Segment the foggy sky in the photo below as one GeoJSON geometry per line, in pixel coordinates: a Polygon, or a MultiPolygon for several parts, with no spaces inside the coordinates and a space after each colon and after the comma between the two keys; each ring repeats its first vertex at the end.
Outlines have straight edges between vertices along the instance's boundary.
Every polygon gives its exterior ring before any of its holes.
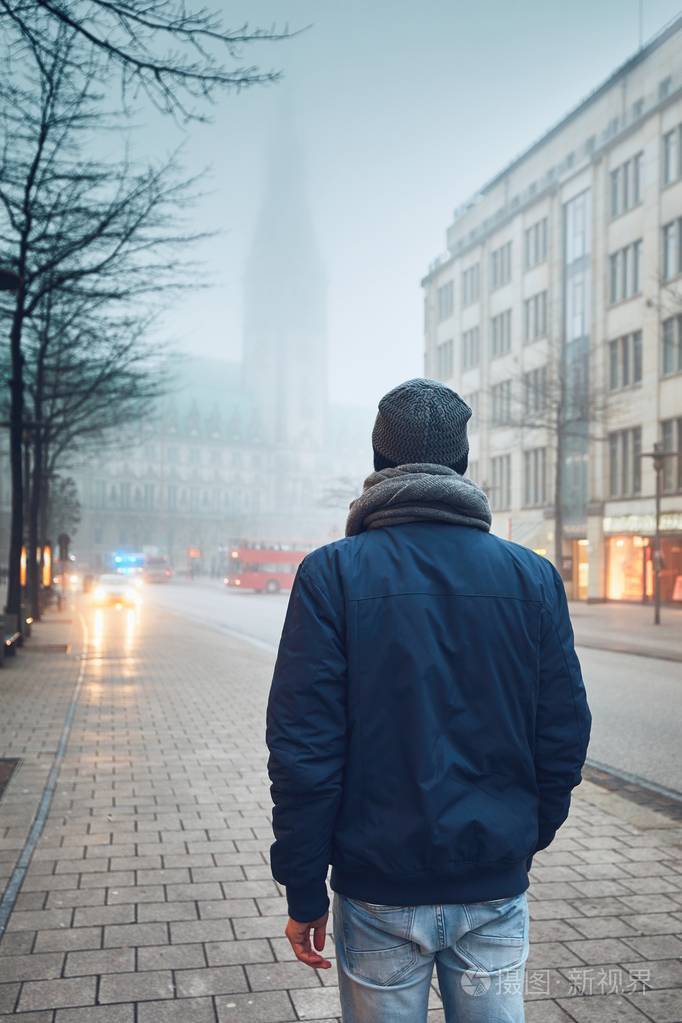
{"type": "MultiPolygon", "coordinates": [[[[167,323],[171,334],[185,351],[237,360],[241,357],[242,297],[245,269],[259,215],[274,124],[284,107],[293,111],[304,150],[311,208],[327,277],[331,399],[374,407],[383,392],[401,380],[422,373],[422,300],[419,282],[431,260],[444,249],[444,233],[453,209],[571,108],[638,48],[638,0],[368,0],[236,0],[224,4],[230,25],[313,27],[291,41],[254,46],[244,52],[244,62],[285,71],[284,83],[220,98],[213,123],[181,129],[158,116],[151,117],[145,137],[152,150],[167,151],[185,138],[184,164],[191,173],[211,166],[206,195],[196,212],[197,226],[221,231],[199,249],[212,289],[185,296],[167,323]]],[[[679,12],[679,0],[644,0],[644,40],[679,12]]],[[[268,286],[264,279],[262,299],[267,302],[268,286]]]]}

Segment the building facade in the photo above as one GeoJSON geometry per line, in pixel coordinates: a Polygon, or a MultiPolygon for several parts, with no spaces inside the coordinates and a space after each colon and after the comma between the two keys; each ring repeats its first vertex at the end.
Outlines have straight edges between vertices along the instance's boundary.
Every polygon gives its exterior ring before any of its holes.
{"type": "Polygon", "coordinates": [[[472,405],[470,473],[489,490],[496,532],[548,555],[559,564],[570,595],[577,599],[644,601],[652,598],[655,475],[651,453],[658,442],[667,454],[661,480],[662,594],[666,601],[682,601],[682,388],[682,21],[680,17],[640,50],[562,120],[461,207],[447,230],[447,252],[434,261],[423,281],[425,309],[424,373],[452,385],[472,405]]]}
{"type": "Polygon", "coordinates": [[[309,544],[322,543],[343,534],[345,508],[342,494],[334,501],[325,501],[325,492],[334,492],[337,477],[356,479],[358,489],[371,452],[364,416],[354,409],[332,408],[325,422],[325,433],[318,448],[305,452],[290,444],[275,444],[265,441],[255,399],[243,387],[241,366],[212,359],[195,359],[183,374],[183,386],[146,421],[126,430],[96,454],[80,459],[67,468],[76,480],[82,516],[72,544],[79,560],[97,570],[105,569],[115,551],[142,551],[151,547],[169,556],[177,571],[188,569],[190,556],[202,572],[219,572],[224,547],[238,539],[309,544]],[[328,450],[336,450],[334,463],[323,460],[328,450]]]}

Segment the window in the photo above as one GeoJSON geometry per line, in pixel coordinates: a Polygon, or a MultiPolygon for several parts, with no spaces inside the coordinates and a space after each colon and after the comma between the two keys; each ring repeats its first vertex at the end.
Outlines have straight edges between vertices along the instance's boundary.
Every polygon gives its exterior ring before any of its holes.
{"type": "Polygon", "coordinates": [[[610,177],[611,217],[614,218],[631,209],[641,202],[642,184],[643,152],[640,152],[612,171],[610,177]]]}
{"type": "Polygon", "coordinates": [[[490,499],[491,507],[495,510],[508,510],[511,504],[511,456],[508,454],[491,458],[492,484],[490,488],[490,499]]]}
{"type": "Polygon", "coordinates": [[[671,222],[663,227],[663,274],[664,280],[669,280],[682,272],[682,217],[671,222]]]}
{"type": "Polygon", "coordinates": [[[462,272],[462,306],[466,307],[478,301],[480,294],[480,264],[477,263],[462,272]]]}
{"type": "Polygon", "coordinates": [[[547,291],[545,290],[533,296],[525,301],[524,306],[524,337],[526,342],[530,342],[546,336],[547,330],[547,291]]]}
{"type": "Polygon", "coordinates": [[[491,252],[491,289],[494,290],[508,283],[511,279],[511,266],[512,244],[510,241],[491,252]]]}
{"type": "Polygon", "coordinates": [[[610,275],[609,298],[611,304],[632,298],[639,293],[641,284],[640,277],[641,254],[642,244],[640,239],[610,255],[610,275]]]}
{"type": "Polygon", "coordinates": [[[609,342],[609,389],[614,391],[640,383],[642,378],[642,331],[636,331],[609,342]]]}
{"type": "Polygon", "coordinates": [[[472,327],[471,330],[465,330],[462,336],[462,369],[472,369],[479,364],[480,352],[479,331],[478,327],[472,327]]]}
{"type": "Polygon", "coordinates": [[[682,123],[674,129],[663,135],[663,149],[662,170],[663,184],[668,185],[682,178],[682,123]]]}
{"type": "Polygon", "coordinates": [[[524,498],[523,502],[525,507],[533,507],[544,506],[546,499],[546,447],[524,451],[524,498]]]}
{"type": "Polygon", "coordinates": [[[641,490],[641,427],[617,431],[609,434],[609,493],[611,497],[624,497],[639,494],[641,490]]]}
{"type": "Polygon", "coordinates": [[[682,314],[679,314],[664,321],[662,325],[662,376],[668,376],[682,371],[682,314]]]}
{"type": "Polygon", "coordinates": [[[491,388],[492,408],[492,426],[500,426],[509,424],[511,416],[511,379],[497,384],[491,388]]]}
{"type": "Polygon", "coordinates": [[[451,378],[454,370],[453,349],[453,340],[451,339],[437,345],[436,350],[436,374],[438,379],[445,380],[451,378]]]}
{"type": "Polygon", "coordinates": [[[494,358],[507,353],[511,350],[511,308],[492,318],[491,323],[491,356],[494,358]]]}
{"type": "Polygon", "coordinates": [[[454,288],[452,282],[448,282],[437,289],[437,313],[439,322],[449,318],[453,314],[454,304],[454,288]]]}
{"type": "Polygon", "coordinates": [[[526,230],[524,236],[524,263],[527,270],[545,262],[547,257],[548,221],[545,216],[526,230]]]}
{"type": "Polygon", "coordinates": [[[565,233],[566,261],[569,265],[585,257],[589,251],[590,226],[588,218],[589,200],[589,191],[586,191],[573,199],[565,205],[565,233]]]}
{"type": "Polygon", "coordinates": [[[472,410],[472,415],[468,423],[468,430],[470,434],[478,430],[479,402],[479,392],[476,391],[463,396],[463,400],[469,405],[472,410]]]}
{"type": "Polygon", "coordinates": [[[524,395],[524,411],[527,416],[542,412],[547,408],[547,367],[543,366],[527,372],[523,375],[524,395]]]}
{"type": "Polygon", "coordinates": [[[682,490],[682,416],[661,422],[662,450],[667,453],[677,453],[679,458],[668,458],[664,459],[662,486],[663,491],[668,493],[682,490]]]}

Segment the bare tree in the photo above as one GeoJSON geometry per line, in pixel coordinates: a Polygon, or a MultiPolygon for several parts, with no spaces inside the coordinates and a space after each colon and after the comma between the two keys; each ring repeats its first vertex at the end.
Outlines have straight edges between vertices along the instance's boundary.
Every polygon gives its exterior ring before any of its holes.
{"type": "MultiPolygon", "coordinates": [[[[71,74],[72,36],[64,31],[49,64],[20,82],[0,82],[0,129],[3,138],[0,159],[0,260],[18,272],[19,287],[11,302],[0,306],[0,314],[9,322],[11,364],[10,457],[12,476],[12,513],[7,610],[17,614],[20,604],[19,563],[23,534],[22,438],[24,414],[24,353],[21,346],[27,324],[40,314],[43,325],[36,350],[51,344],[58,332],[46,325],[58,312],[63,322],[65,306],[82,314],[82,322],[66,331],[65,338],[87,337],[91,346],[101,330],[119,345],[121,324],[139,340],[133,328],[133,315],[139,315],[139,303],[186,283],[192,268],[186,254],[188,245],[201,236],[182,227],[181,215],[191,202],[194,182],[181,179],[174,160],[137,170],[127,159],[115,162],[86,157],[94,130],[114,124],[102,114],[95,69],[89,77],[84,68],[75,80],[71,74]]],[[[79,372],[91,371],[98,359],[73,361],[79,372]]],[[[74,426],[79,420],[77,408],[71,411],[74,426]]]]}
{"type": "Polygon", "coordinates": [[[554,563],[561,572],[565,526],[565,513],[569,497],[565,463],[567,455],[573,446],[587,450],[587,445],[606,440],[607,397],[603,388],[595,385],[591,372],[589,350],[578,345],[568,345],[561,339],[552,337],[545,341],[546,358],[533,369],[516,365],[510,376],[485,390],[489,412],[481,424],[486,429],[504,428],[513,430],[523,443],[531,442],[534,446],[547,448],[552,473],[546,507],[550,509],[553,522],[554,563]]]}
{"type": "Polygon", "coordinates": [[[49,66],[54,60],[60,34],[65,28],[71,33],[73,44],[70,55],[70,70],[78,72],[83,64],[96,67],[105,75],[113,68],[118,71],[124,98],[143,93],[159,110],[186,118],[204,118],[207,101],[213,100],[218,92],[274,82],[281,76],[277,70],[261,71],[257,66],[241,64],[243,50],[259,43],[280,41],[291,37],[289,30],[252,28],[246,23],[235,29],[228,28],[217,4],[213,10],[182,0],[0,0],[0,26],[8,43],[16,42],[28,48],[39,66],[49,66]]]}
{"type": "Polygon", "coordinates": [[[32,466],[28,506],[28,533],[30,605],[33,618],[40,618],[38,551],[46,536],[41,527],[41,510],[48,502],[51,480],[70,466],[74,457],[120,442],[122,424],[139,423],[154,412],[157,400],[170,385],[165,346],[149,342],[153,316],[115,315],[111,302],[89,301],[73,302],[58,291],[47,294],[27,325],[25,339],[27,408],[32,449],[32,466]]]}

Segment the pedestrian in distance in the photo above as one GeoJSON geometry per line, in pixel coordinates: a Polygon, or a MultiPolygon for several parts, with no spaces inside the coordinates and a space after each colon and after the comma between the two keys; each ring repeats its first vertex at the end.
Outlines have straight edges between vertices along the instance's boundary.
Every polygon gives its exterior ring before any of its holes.
{"type": "Polygon", "coordinates": [[[548,559],[491,533],[491,513],[485,493],[467,476],[469,406],[453,391],[435,380],[415,379],[399,385],[382,398],[372,435],[375,471],[365,480],[363,494],[351,503],[345,537],[309,553],[300,565],[290,597],[267,708],[268,767],[274,804],[271,873],[286,889],[289,920],[285,932],[299,961],[324,970],[332,964],[323,956],[328,920],[327,871],[332,866],[333,926],[343,1023],[425,1023],[434,963],[447,1023],[522,1023],[525,964],[529,948],[528,877],[534,855],[549,845],[568,815],[572,789],[580,782],[592,724],[561,578],[548,559]]]}

